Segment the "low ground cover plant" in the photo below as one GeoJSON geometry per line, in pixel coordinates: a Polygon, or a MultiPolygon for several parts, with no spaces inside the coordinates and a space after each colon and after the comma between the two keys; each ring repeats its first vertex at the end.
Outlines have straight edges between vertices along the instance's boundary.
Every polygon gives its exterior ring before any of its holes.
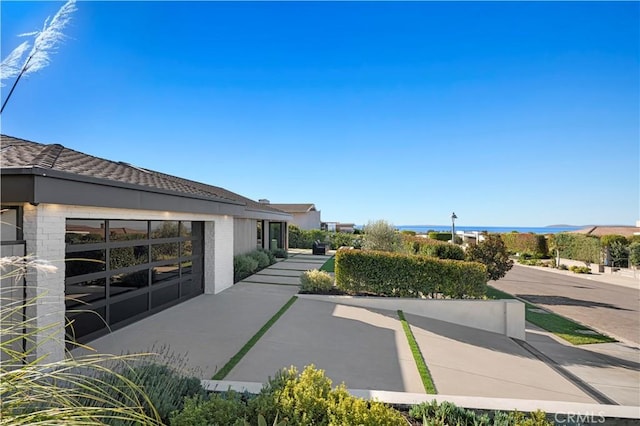
{"type": "Polygon", "coordinates": [[[234,282],[237,282],[253,274],[258,271],[276,263],[276,257],[286,257],[286,250],[284,255],[278,249],[273,251],[258,249],[249,253],[241,255],[234,256],[234,282]]]}
{"type": "Polygon", "coordinates": [[[591,272],[590,268],[586,266],[576,266],[574,265],[569,267],[569,270],[575,273],[580,274],[590,274],[591,272]]]}
{"type": "Polygon", "coordinates": [[[238,426],[253,425],[338,426],[404,426],[408,425],[513,426],[549,426],[554,424],[548,421],[544,412],[536,411],[531,413],[494,411],[486,414],[480,414],[448,402],[438,403],[434,401],[416,405],[408,410],[402,411],[380,402],[364,400],[350,395],[343,384],[333,387],[331,380],[325,376],[324,371],[309,365],[300,374],[295,367],[282,370],[269,380],[258,395],[241,394],[231,391],[211,394],[207,397],[197,396],[186,398],[183,409],[173,413],[170,419],[170,426],[207,426],[211,425],[238,426]]]}
{"type": "Polygon", "coordinates": [[[510,412],[494,411],[489,414],[479,414],[474,411],[465,409],[448,402],[437,403],[434,399],[431,403],[427,402],[416,405],[411,408],[409,412],[411,417],[417,420],[422,420],[424,425],[443,426],[448,425],[467,426],[551,426],[555,423],[548,421],[545,413],[539,410],[531,413],[524,413],[516,411],[510,412]]]}

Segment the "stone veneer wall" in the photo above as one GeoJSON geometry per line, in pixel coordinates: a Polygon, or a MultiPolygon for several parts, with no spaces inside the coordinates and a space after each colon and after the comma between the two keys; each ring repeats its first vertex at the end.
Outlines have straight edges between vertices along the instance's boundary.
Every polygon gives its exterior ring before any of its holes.
{"type": "Polygon", "coordinates": [[[185,220],[205,222],[204,293],[218,293],[233,284],[233,217],[229,216],[107,208],[50,204],[40,204],[36,206],[24,203],[24,214],[23,231],[26,244],[26,253],[51,262],[59,269],[55,272],[33,271],[26,275],[27,294],[28,298],[37,297],[37,303],[27,310],[27,316],[36,318],[35,327],[49,330],[36,338],[37,350],[33,353],[36,358],[47,354],[46,363],[62,359],[65,355],[64,335],[65,307],[64,301],[65,257],[65,231],[67,218],[143,220],[185,220]]]}

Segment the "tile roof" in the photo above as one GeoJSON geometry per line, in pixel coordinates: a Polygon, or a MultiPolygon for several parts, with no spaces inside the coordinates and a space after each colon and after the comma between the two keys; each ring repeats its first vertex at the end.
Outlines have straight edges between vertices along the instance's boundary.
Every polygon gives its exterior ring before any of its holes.
{"type": "Polygon", "coordinates": [[[138,167],[122,162],[117,162],[100,158],[70,149],[58,144],[47,145],[5,135],[0,135],[0,166],[4,169],[44,168],[73,174],[84,177],[103,179],[114,182],[134,185],[149,189],[156,189],[205,198],[215,201],[229,201],[243,204],[248,208],[256,210],[283,214],[283,212],[269,206],[265,206],[257,202],[222,188],[201,183],[138,167]]]}
{"type": "Polygon", "coordinates": [[[571,233],[577,233],[601,237],[605,235],[622,235],[626,237],[631,236],[635,234],[640,234],[640,228],[632,226],[590,226],[575,231],[571,231],[571,233]]]}
{"type": "Polygon", "coordinates": [[[310,211],[316,211],[315,205],[313,203],[289,204],[284,204],[270,203],[269,205],[277,209],[291,214],[296,213],[306,213],[310,211]]]}

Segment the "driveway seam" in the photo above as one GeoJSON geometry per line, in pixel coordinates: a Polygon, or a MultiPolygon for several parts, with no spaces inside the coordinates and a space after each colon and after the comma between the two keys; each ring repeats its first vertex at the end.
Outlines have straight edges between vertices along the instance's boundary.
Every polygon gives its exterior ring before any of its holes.
{"type": "Polygon", "coordinates": [[[513,338],[510,339],[558,373],[593,398],[600,404],[619,405],[617,402],[611,399],[563,367],[557,362],[540,351],[527,342],[513,338]]]}

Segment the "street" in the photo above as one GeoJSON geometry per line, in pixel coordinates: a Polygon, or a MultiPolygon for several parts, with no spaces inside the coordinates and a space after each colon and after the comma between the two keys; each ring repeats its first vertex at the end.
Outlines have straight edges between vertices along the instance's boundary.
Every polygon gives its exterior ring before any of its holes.
{"type": "Polygon", "coordinates": [[[516,265],[499,281],[490,281],[489,285],[539,305],[617,339],[638,345],[640,344],[640,290],[611,284],[589,279],[589,275],[567,275],[516,265]]]}

